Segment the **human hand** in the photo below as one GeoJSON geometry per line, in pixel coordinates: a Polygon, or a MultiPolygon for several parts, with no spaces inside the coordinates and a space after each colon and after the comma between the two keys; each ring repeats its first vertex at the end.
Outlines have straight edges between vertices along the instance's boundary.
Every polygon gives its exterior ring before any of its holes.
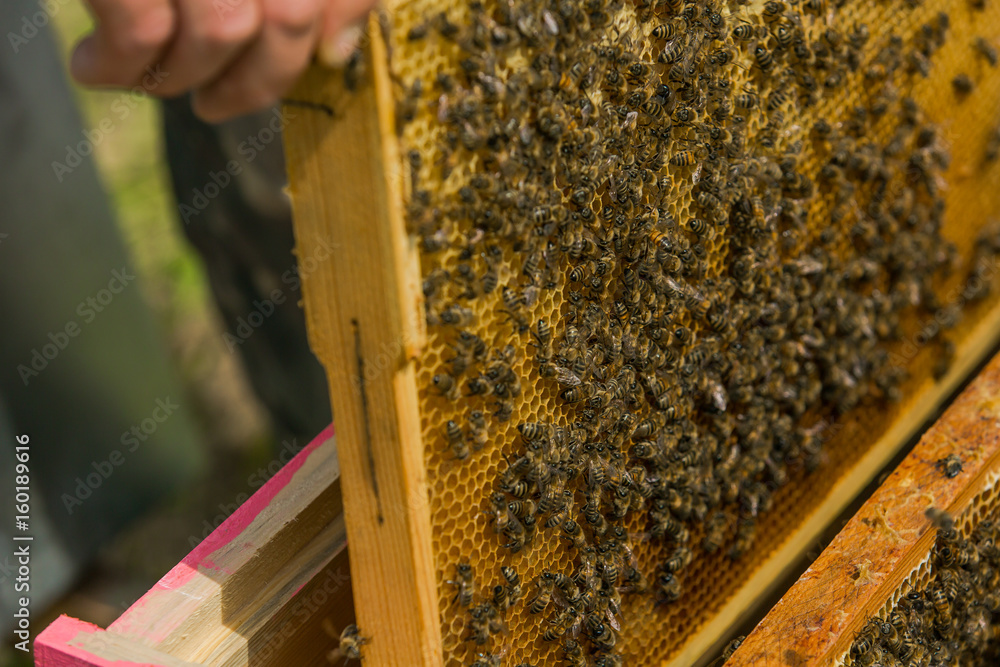
{"type": "Polygon", "coordinates": [[[360,23],[376,0],[88,0],[98,26],[76,46],[71,63],[72,75],[84,86],[140,87],[155,96],[172,97],[192,90],[194,111],[206,121],[216,122],[273,105],[292,86],[318,48],[322,59],[330,64],[346,61],[361,33],[360,23]]]}

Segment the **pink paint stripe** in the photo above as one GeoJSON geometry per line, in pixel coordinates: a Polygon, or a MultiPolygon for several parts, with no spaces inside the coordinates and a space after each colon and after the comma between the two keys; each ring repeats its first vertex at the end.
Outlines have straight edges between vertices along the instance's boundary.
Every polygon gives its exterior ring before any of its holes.
{"type": "Polygon", "coordinates": [[[35,663],[36,667],[162,667],[162,665],[117,660],[111,661],[95,655],[75,645],[83,635],[93,635],[104,632],[98,626],[69,617],[62,614],[58,619],[47,627],[36,639],[34,645],[35,663]]]}
{"type": "Polygon", "coordinates": [[[335,434],[332,423],[290,461],[279,470],[267,483],[255,493],[187,556],[180,562],[191,568],[205,567],[216,570],[208,556],[228,544],[245,530],[269,504],[277,494],[289,484],[295,474],[305,463],[311,453],[335,434]]]}
{"type": "Polygon", "coordinates": [[[232,574],[224,566],[216,563],[211,559],[212,555],[240,536],[268,506],[275,497],[285,488],[315,450],[334,436],[335,430],[332,424],[325,429],[254,494],[178,564],[165,575],[144,595],[129,608],[110,628],[123,633],[139,632],[156,635],[146,637],[156,642],[162,641],[183,622],[183,616],[169,621],[164,617],[154,633],[150,633],[152,625],[149,619],[131,619],[150,603],[162,616],[163,608],[156,604],[160,596],[167,592],[183,587],[201,570],[207,569],[226,574],[232,574]]]}

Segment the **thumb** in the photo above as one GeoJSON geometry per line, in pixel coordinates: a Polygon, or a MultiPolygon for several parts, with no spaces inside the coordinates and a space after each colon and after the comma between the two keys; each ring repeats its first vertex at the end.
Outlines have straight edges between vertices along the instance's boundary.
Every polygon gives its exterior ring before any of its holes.
{"type": "Polygon", "coordinates": [[[319,60],[328,66],[339,67],[347,63],[356,48],[363,46],[368,38],[367,27],[367,16],[377,3],[373,0],[331,0],[327,9],[319,49],[319,60]]]}

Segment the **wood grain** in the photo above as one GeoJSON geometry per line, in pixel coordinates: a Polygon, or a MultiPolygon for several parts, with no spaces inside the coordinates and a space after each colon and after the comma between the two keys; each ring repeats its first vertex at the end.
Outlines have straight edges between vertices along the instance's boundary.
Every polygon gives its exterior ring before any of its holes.
{"type": "Polygon", "coordinates": [[[35,645],[36,664],[53,666],[142,664],[169,667],[194,664],[227,667],[328,664],[324,656],[337,642],[322,626],[323,618],[332,618],[340,628],[353,621],[346,533],[341,507],[336,441],[331,426],[301,451],[195,549],[106,630],[63,616],[38,636],[35,645]]]}
{"type": "Polygon", "coordinates": [[[291,97],[297,102],[286,110],[296,115],[286,129],[285,140],[299,260],[324,243],[330,250],[328,260],[303,269],[303,291],[311,345],[328,372],[333,408],[337,424],[347,533],[351,546],[355,608],[361,632],[373,639],[365,648],[365,661],[380,666],[440,665],[442,656],[425,474],[413,358],[421,344],[418,261],[404,228],[399,161],[385,51],[376,18],[369,23],[368,66],[352,93],[345,90],[345,76],[318,69],[308,72],[291,97]]]}

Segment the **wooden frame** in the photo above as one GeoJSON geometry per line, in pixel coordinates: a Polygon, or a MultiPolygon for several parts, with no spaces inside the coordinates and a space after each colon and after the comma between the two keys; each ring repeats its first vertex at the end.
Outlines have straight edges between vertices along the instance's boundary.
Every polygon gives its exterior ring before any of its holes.
{"type": "MultiPolygon", "coordinates": [[[[296,120],[287,128],[285,137],[299,256],[323,244],[332,247],[329,262],[302,277],[311,345],[326,367],[341,441],[347,527],[355,562],[355,605],[360,627],[374,639],[366,648],[366,659],[377,665],[441,665],[443,661],[431,547],[423,450],[412,361],[424,342],[419,256],[405,233],[402,215],[402,180],[385,49],[378,22],[372,19],[364,75],[348,74],[356,90],[345,91],[345,73],[316,68],[307,73],[294,93],[296,120]]],[[[779,546],[714,617],[691,635],[669,665],[684,667],[708,660],[730,629],[758,610],[759,598],[789,571],[820,535],[906,443],[919,433],[927,418],[944,403],[1000,340],[1000,307],[995,305],[957,345],[955,360],[941,382],[926,382],[907,399],[905,410],[842,478],[824,501],[779,546]]]]}
{"type": "Polygon", "coordinates": [[[299,257],[324,244],[330,255],[317,271],[303,270],[303,291],[311,345],[328,372],[332,405],[340,438],[340,462],[343,473],[344,509],[352,555],[356,614],[362,633],[373,638],[365,648],[365,660],[380,667],[441,665],[442,652],[423,449],[413,361],[423,338],[418,254],[408,241],[402,213],[402,187],[394,125],[391,85],[378,20],[369,21],[368,67],[353,84],[356,89],[347,94],[345,74],[316,68],[307,73],[291,97],[301,102],[288,109],[298,117],[286,128],[285,142],[299,257]],[[334,184],[337,196],[329,196],[334,184]]]}
{"type": "Polygon", "coordinates": [[[845,655],[859,630],[871,616],[878,615],[900,586],[926,561],[934,542],[936,532],[924,514],[928,507],[942,508],[958,518],[970,509],[976,496],[994,487],[1000,477],[1000,355],[997,356],[923,437],[915,449],[903,461],[744,642],[726,665],[833,665],[845,655]],[[942,473],[938,461],[953,453],[962,460],[962,471],[951,480],[942,473]]]}
{"type": "Polygon", "coordinates": [[[322,630],[321,621],[327,617],[336,629],[352,622],[350,574],[341,504],[336,441],[331,426],[313,440],[194,550],[106,630],[63,615],[35,639],[35,664],[41,667],[105,667],[136,664],[170,667],[205,664],[233,667],[248,665],[326,665],[325,654],[336,642],[322,630]]]}

